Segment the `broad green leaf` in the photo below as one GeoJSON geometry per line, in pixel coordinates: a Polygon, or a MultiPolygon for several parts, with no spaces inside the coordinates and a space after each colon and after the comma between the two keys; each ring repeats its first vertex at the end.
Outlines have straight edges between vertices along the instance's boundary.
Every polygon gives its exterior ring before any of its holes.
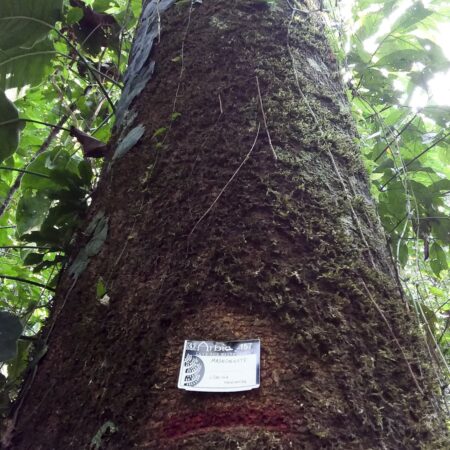
{"type": "Polygon", "coordinates": [[[442,70],[449,67],[449,61],[442,49],[442,48],[433,41],[429,39],[421,38],[417,38],[417,40],[421,45],[427,52],[430,59],[435,65],[437,70],[442,70]]]}
{"type": "Polygon", "coordinates": [[[21,335],[23,328],[19,317],[7,311],[0,311],[0,363],[11,359],[15,357],[17,350],[17,340],[21,335]]]}
{"type": "Polygon", "coordinates": [[[392,173],[392,170],[389,170],[394,168],[394,162],[392,159],[388,158],[387,158],[377,167],[373,170],[374,173],[383,172],[389,171],[389,173],[392,173]]]}
{"type": "Polygon", "coordinates": [[[420,22],[434,12],[424,7],[423,3],[420,1],[416,1],[412,6],[408,8],[404,14],[392,25],[392,28],[398,31],[401,29],[405,30],[420,22]]]}
{"type": "Polygon", "coordinates": [[[0,89],[20,88],[26,85],[38,85],[50,71],[50,63],[56,52],[52,43],[49,39],[45,39],[30,47],[17,47],[9,49],[5,51],[0,51],[0,89]]]}
{"type": "Polygon", "coordinates": [[[73,192],[81,193],[80,187],[82,183],[80,177],[76,174],[66,169],[57,169],[57,168],[50,171],[50,176],[51,180],[61,186],[69,188],[73,192]]]}
{"type": "Polygon", "coordinates": [[[14,153],[19,143],[20,131],[23,127],[22,123],[18,120],[19,116],[17,109],[14,105],[6,96],[4,92],[0,89],[0,163],[2,162],[14,153]],[[17,121],[9,124],[1,125],[1,123],[14,121],[17,120],[17,121]]]}
{"type": "Polygon", "coordinates": [[[395,51],[381,58],[376,64],[377,67],[381,67],[396,71],[407,71],[411,70],[412,66],[415,62],[421,62],[425,64],[429,58],[427,53],[425,50],[409,49],[395,51]]]}
{"type": "Polygon", "coordinates": [[[376,33],[385,17],[384,11],[380,11],[364,15],[361,19],[361,27],[358,31],[357,39],[362,42],[368,38],[372,35],[376,33]]]}
{"type": "Polygon", "coordinates": [[[0,15],[0,49],[4,51],[21,46],[32,46],[47,35],[57,20],[60,19],[63,0],[1,0],[0,15]]]}
{"type": "Polygon", "coordinates": [[[51,203],[51,201],[45,191],[40,191],[34,192],[28,189],[20,199],[17,207],[16,216],[17,235],[21,236],[40,227],[46,216],[51,203]]]}
{"type": "Polygon", "coordinates": [[[44,254],[36,253],[30,253],[24,258],[23,263],[25,266],[38,264],[43,261],[44,254]]]}
{"type": "Polygon", "coordinates": [[[133,13],[135,18],[139,17],[140,13],[142,9],[142,1],[140,0],[131,0],[130,5],[131,9],[133,13]]]}
{"type": "MultiPolygon", "coordinates": [[[[60,148],[55,148],[55,149],[45,152],[40,155],[31,163],[26,168],[26,170],[36,173],[51,177],[53,170],[68,170],[72,173],[76,174],[81,160],[77,156],[72,157],[67,151],[60,148]]],[[[59,190],[60,184],[51,178],[45,178],[30,174],[24,174],[21,185],[23,189],[46,189],[59,190]]]]}
{"type": "Polygon", "coordinates": [[[442,218],[434,219],[432,223],[432,231],[434,236],[440,241],[445,244],[450,244],[450,216],[446,216],[443,214],[441,214],[442,218]]]}
{"type": "Polygon", "coordinates": [[[438,195],[440,195],[440,191],[446,191],[444,192],[450,191],[450,179],[442,179],[430,185],[430,191],[433,192],[438,193],[438,195]]]}
{"type": "Polygon", "coordinates": [[[430,249],[430,257],[431,259],[430,264],[433,271],[438,277],[441,271],[448,269],[448,265],[445,251],[442,248],[437,242],[434,242],[430,249]]]}
{"type": "Polygon", "coordinates": [[[91,163],[87,160],[83,160],[79,163],[78,167],[78,171],[80,175],[80,177],[85,186],[90,186],[93,175],[92,167],[91,163]]]}
{"type": "Polygon", "coordinates": [[[399,248],[399,256],[398,254],[399,261],[403,268],[406,264],[408,260],[408,248],[407,244],[403,241],[402,241],[399,248]]]}
{"type": "Polygon", "coordinates": [[[77,23],[82,18],[84,14],[82,9],[78,7],[72,7],[74,8],[70,8],[66,16],[65,21],[67,24],[71,25],[77,23]]]}
{"type": "Polygon", "coordinates": [[[23,375],[27,367],[28,363],[29,353],[31,345],[31,341],[19,339],[17,343],[17,352],[16,357],[8,362],[8,384],[11,384],[13,382],[20,382],[20,379],[23,375]]]}

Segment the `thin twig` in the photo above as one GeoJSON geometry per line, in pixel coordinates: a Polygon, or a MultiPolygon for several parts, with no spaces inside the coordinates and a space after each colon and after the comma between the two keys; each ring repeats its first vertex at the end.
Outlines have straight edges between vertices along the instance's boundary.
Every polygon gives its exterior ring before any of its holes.
{"type": "MultiPolygon", "coordinates": [[[[193,1],[191,0],[190,7],[188,15],[188,20],[182,40],[181,49],[181,65],[178,82],[173,104],[172,112],[176,112],[176,106],[181,86],[181,83],[185,68],[184,55],[185,42],[187,38],[190,27],[193,8],[193,1]]],[[[166,135],[167,137],[167,132],[166,135]]]]}
{"type": "Polygon", "coordinates": [[[399,136],[401,136],[404,131],[408,128],[417,116],[417,114],[414,114],[412,118],[398,131],[396,132],[396,136],[389,142],[374,160],[374,162],[377,162],[380,157],[387,151],[396,140],[399,136]]]}
{"type": "Polygon", "coordinates": [[[6,246],[0,246],[0,249],[40,249],[51,250],[51,248],[50,247],[40,246],[21,245],[8,245],[6,246]]]}
{"type": "Polygon", "coordinates": [[[157,20],[158,38],[158,44],[160,43],[161,37],[161,19],[159,7],[160,0],[158,0],[156,6],[157,16],[157,20]]]}
{"type": "Polygon", "coordinates": [[[130,13],[131,0],[127,0],[127,2],[124,20],[119,33],[120,35],[119,41],[118,56],[117,64],[118,72],[120,73],[121,56],[122,52],[124,36],[126,27],[128,25],[128,21],[130,13]]]}
{"type": "Polygon", "coordinates": [[[29,280],[18,277],[1,274],[0,275],[0,279],[7,279],[17,281],[36,286],[46,289],[53,292],[57,291],[55,289],[51,287],[38,282],[32,281],[34,280],[29,280]]]}
{"type": "Polygon", "coordinates": [[[223,113],[223,107],[221,97],[219,93],[218,95],[219,101],[220,111],[220,115],[224,114],[223,113]]]}
{"type": "MultiPolygon", "coordinates": [[[[87,59],[85,63],[83,60],[83,64],[85,64],[90,71],[92,71],[105,78],[109,81],[114,84],[121,89],[123,89],[124,85],[119,82],[87,62],[87,59]]],[[[59,56],[61,56],[71,60],[72,61],[77,63],[78,59],[67,54],[60,52],[54,52],[59,56]]],[[[70,67],[69,66],[69,70],[75,75],[79,78],[81,77],[79,72],[76,71],[70,67]]]]}
{"type": "Polygon", "coordinates": [[[263,116],[263,120],[270,147],[274,157],[276,161],[278,158],[274,149],[272,143],[267,123],[266,116],[263,105],[260,87],[258,76],[256,76],[256,80],[258,93],[262,116],[263,116]]]}
{"type": "Polygon", "coordinates": [[[207,216],[214,206],[218,201],[224,192],[236,176],[242,167],[249,158],[257,142],[259,134],[260,128],[260,123],[258,122],[257,132],[253,143],[249,151],[239,166],[219,193],[213,202],[196,223],[190,232],[188,238],[192,235],[195,230],[202,220],[207,216]]]}
{"type": "Polygon", "coordinates": [[[34,123],[46,126],[51,128],[55,128],[59,130],[62,130],[70,132],[70,129],[57,125],[33,119],[27,118],[16,118],[18,119],[13,119],[6,121],[0,122],[0,127],[3,126],[20,122],[25,122],[34,123]]]}
{"type": "Polygon", "coordinates": [[[23,174],[28,174],[44,178],[50,179],[50,177],[44,174],[39,173],[22,169],[15,168],[6,166],[0,166],[0,170],[12,171],[19,172],[23,174]]]}
{"type": "MultiPolygon", "coordinates": [[[[406,163],[403,169],[404,169],[405,172],[407,167],[408,167],[426,153],[448,137],[450,136],[450,132],[449,132],[437,140],[425,149],[412,159],[406,163]]],[[[388,179],[379,189],[379,191],[383,191],[386,186],[393,180],[398,177],[401,172],[397,172],[388,179]]]]}

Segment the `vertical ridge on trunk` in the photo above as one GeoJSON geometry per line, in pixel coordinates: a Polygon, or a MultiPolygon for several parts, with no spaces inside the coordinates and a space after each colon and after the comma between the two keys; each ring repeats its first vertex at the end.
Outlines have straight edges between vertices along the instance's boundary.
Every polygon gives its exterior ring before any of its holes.
{"type": "MultiPolygon", "coordinates": [[[[433,405],[433,386],[420,340],[392,275],[385,241],[372,201],[356,141],[356,135],[334,57],[326,41],[324,29],[315,14],[292,12],[287,2],[279,1],[270,9],[265,1],[203,1],[202,5],[179,1],[161,15],[161,27],[147,64],[156,61],[152,78],[133,103],[134,124],[144,124],[146,132],[139,143],[121,158],[107,163],[94,198],[89,217],[103,210],[108,220],[108,235],[104,245],[74,285],[66,274],[58,290],[54,328],[49,340],[49,350],[38,369],[30,391],[25,394],[13,447],[19,449],[88,448],[105,423],[114,423],[114,432],[101,433],[103,448],[226,449],[382,449],[445,448],[443,429],[433,405]],[[185,392],[176,388],[183,339],[231,339],[260,338],[262,347],[261,389],[242,393],[212,394],[185,392]],[[96,282],[103,277],[110,300],[106,307],[95,298],[96,282]]],[[[87,239],[80,234],[78,247],[87,239]]]]}

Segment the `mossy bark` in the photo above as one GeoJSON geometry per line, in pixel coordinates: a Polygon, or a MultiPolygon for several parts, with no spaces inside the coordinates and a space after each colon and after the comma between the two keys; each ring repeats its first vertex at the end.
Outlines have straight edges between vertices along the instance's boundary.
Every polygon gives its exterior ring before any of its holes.
{"type": "MultiPolygon", "coordinates": [[[[155,74],[132,107],[146,130],[141,142],[119,159],[107,162],[90,211],[90,220],[101,211],[109,221],[106,242],[75,284],[68,274],[63,276],[48,329],[48,352],[40,362],[28,391],[24,391],[13,447],[17,449],[127,448],[170,449],[433,449],[445,447],[443,432],[433,405],[433,384],[415,327],[396,284],[357,145],[356,135],[334,57],[316,13],[293,13],[287,2],[279,1],[269,8],[267,2],[244,0],[205,0],[199,5],[181,1],[162,14],[160,36],[150,58],[156,61],[155,74]],[[177,390],[176,383],[183,341],[187,339],[262,339],[261,388],[250,392],[226,394],[193,393],[177,390]],[[105,281],[109,303],[96,299],[96,286],[100,277],[105,281]]],[[[87,238],[80,233],[77,244],[81,248],[87,238]]]]}

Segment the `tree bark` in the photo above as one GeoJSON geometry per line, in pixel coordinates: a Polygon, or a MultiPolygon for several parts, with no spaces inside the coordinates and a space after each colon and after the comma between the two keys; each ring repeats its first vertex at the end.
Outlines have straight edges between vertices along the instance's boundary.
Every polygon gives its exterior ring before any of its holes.
{"type": "MultiPolygon", "coordinates": [[[[153,77],[130,105],[120,111],[115,142],[123,151],[108,158],[89,213],[90,228],[79,235],[71,266],[62,278],[45,334],[48,348],[22,392],[12,449],[106,448],[111,449],[386,449],[445,448],[444,433],[434,396],[435,388],[416,328],[399,293],[357,145],[357,138],[335,60],[317,13],[293,11],[288,2],[279,0],[270,9],[264,0],[205,0],[200,4],[166,2],[158,13],[160,26],[149,58],[137,62],[137,51],[130,62],[128,93],[137,85],[136,72],[143,73],[156,61],[153,77]],[[221,340],[261,338],[261,388],[249,392],[220,394],[188,392],[176,389],[183,339],[221,340]],[[105,282],[109,302],[95,297],[99,278],[105,282]],[[126,152],[144,130],[127,139],[138,124],[146,128],[141,140],[126,152]]],[[[143,19],[140,30],[151,25],[143,19]]]]}

